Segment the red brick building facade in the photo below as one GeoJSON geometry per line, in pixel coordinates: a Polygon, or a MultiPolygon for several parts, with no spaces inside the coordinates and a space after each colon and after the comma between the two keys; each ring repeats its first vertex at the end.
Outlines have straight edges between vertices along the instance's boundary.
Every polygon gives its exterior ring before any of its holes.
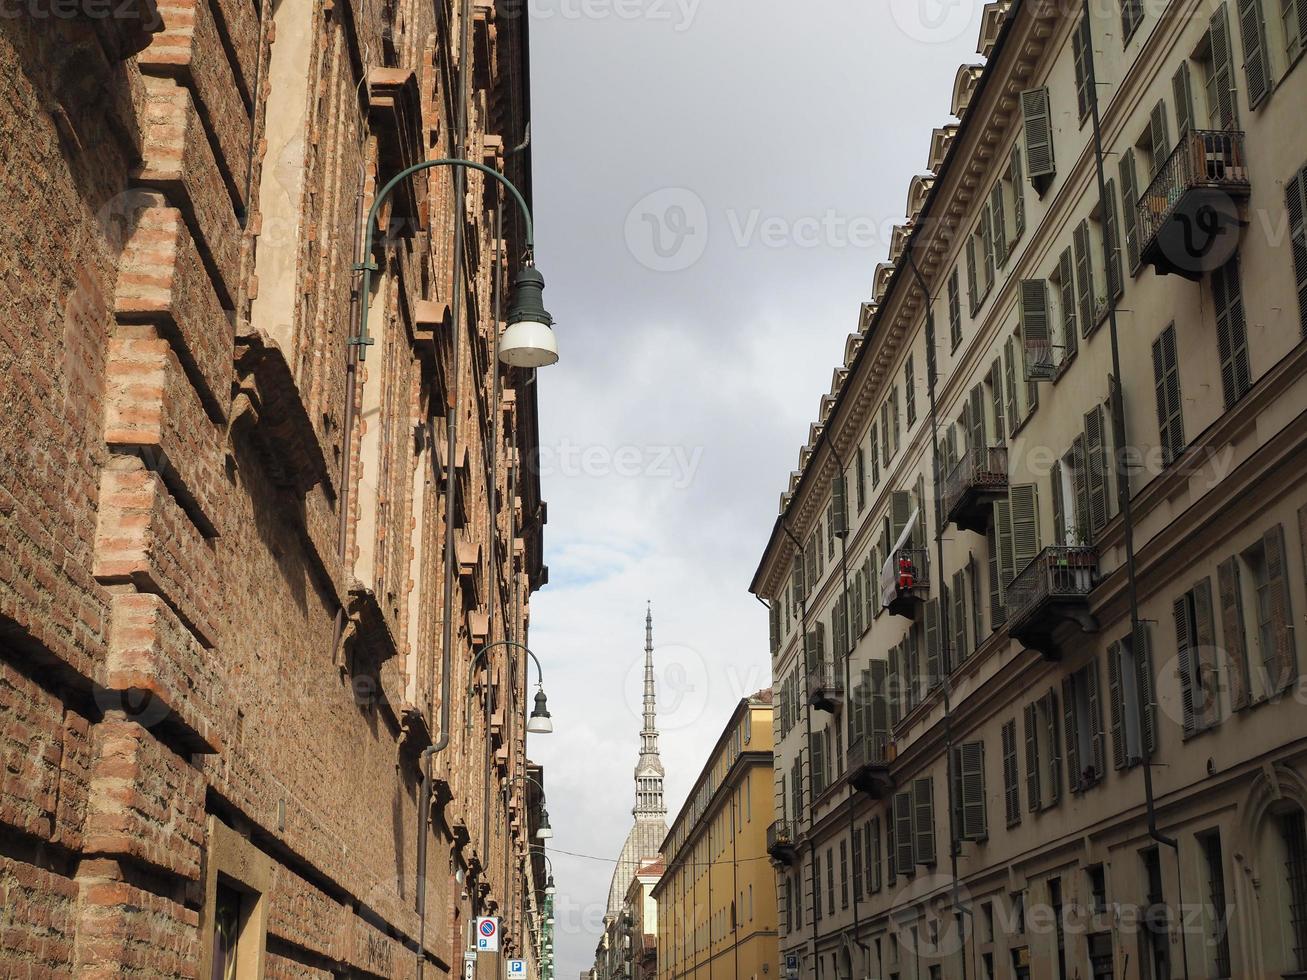
{"type": "Polygon", "coordinates": [[[1,137],[5,159],[0,229],[0,625],[0,976],[316,977],[460,974],[471,916],[502,915],[508,950],[529,951],[534,862],[524,738],[529,666],[516,646],[497,645],[481,659],[467,700],[475,651],[499,639],[525,643],[530,594],[544,582],[540,489],[528,466],[537,442],[534,387],[520,371],[497,370],[494,352],[502,294],[524,248],[524,224],[493,180],[434,169],[401,188],[386,205],[371,254],[370,347],[356,347],[363,219],[378,188],[405,165],[447,155],[496,166],[528,194],[526,20],[485,0],[281,0],[85,0],[74,7],[26,3],[0,17],[1,137]],[[423,768],[430,760],[430,821],[422,819],[423,768]]]}

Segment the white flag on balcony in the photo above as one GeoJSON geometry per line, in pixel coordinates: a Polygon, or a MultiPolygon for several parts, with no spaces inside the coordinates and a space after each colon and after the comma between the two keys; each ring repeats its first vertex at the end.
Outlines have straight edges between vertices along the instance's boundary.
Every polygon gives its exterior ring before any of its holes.
{"type": "Polygon", "coordinates": [[[898,551],[910,540],[920,510],[914,508],[904,527],[886,559],[880,574],[880,587],[882,603],[882,608],[887,607],[894,599],[897,591],[898,573],[896,557],[898,551]]]}

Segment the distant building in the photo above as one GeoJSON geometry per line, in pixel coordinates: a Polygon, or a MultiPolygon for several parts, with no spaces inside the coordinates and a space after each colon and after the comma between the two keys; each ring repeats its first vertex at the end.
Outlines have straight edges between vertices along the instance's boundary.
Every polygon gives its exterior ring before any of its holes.
{"type": "Polygon", "coordinates": [[[772,691],[767,688],[739,702],[662,845],[663,875],[652,891],[658,906],[657,977],[661,980],[689,977],[701,980],[761,980],[778,974],[776,879],[767,856],[767,829],[773,819],[772,758],[773,732],[772,691]]]}
{"type": "Polygon", "coordinates": [[[926,173],[911,180],[906,211],[787,487],[751,590],[770,601],[777,717],[773,854],[781,868],[781,946],[806,978],[1167,980],[1171,976],[1257,978],[1307,975],[1307,721],[1301,700],[1307,530],[1307,126],[1307,8],[1270,0],[1073,3],[1014,0],[983,5],[978,64],[958,71],[949,123],[934,131],[926,173]]]}

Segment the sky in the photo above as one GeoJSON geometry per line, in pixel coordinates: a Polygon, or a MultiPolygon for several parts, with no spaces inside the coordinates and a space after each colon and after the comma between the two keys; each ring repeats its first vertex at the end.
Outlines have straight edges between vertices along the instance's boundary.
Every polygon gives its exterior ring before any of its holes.
{"type": "Polygon", "coordinates": [[[546,279],[545,304],[555,318],[561,360],[538,375],[548,585],[531,600],[531,645],[542,661],[556,732],[531,739],[530,756],[544,766],[553,836],[549,851],[556,876],[556,976],[569,980],[592,964],[613,866],[633,817],[646,602],[652,602],[662,751],[670,825],[739,698],[770,684],[766,612],[748,591],[801,446],[888,249],[890,229],[903,219],[910,177],[925,170],[932,128],[946,123],[958,65],[975,62],[982,3],[967,0],[523,0],[531,18],[533,180],[538,265],[546,279]]]}

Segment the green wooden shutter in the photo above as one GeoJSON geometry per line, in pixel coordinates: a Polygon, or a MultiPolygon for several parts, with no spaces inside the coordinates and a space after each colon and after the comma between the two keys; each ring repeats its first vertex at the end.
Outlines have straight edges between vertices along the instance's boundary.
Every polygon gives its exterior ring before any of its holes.
{"type": "Polygon", "coordinates": [[[916,423],[916,414],[915,397],[916,391],[913,354],[909,353],[905,361],[904,376],[905,407],[907,416],[907,424],[909,428],[916,423]]]}
{"type": "Polygon", "coordinates": [[[879,430],[876,422],[873,418],[870,433],[870,448],[871,478],[873,490],[878,486],[880,477],[881,453],[879,446],[879,430]]]}
{"type": "Polygon", "coordinates": [[[1197,657],[1194,677],[1196,686],[1199,690],[1195,692],[1195,708],[1196,724],[1204,728],[1211,727],[1220,722],[1219,711],[1218,670],[1215,626],[1210,578],[1204,577],[1192,590],[1194,608],[1195,642],[1197,657]]]}
{"type": "Polygon", "coordinates": [[[1106,465],[1105,436],[1101,406],[1096,406],[1084,415],[1086,462],[1086,475],[1088,499],[1088,526],[1093,536],[1097,535],[1107,523],[1109,513],[1106,465]]]}
{"type": "Polygon", "coordinates": [[[847,482],[844,474],[837,468],[834,472],[831,479],[833,534],[838,537],[844,537],[848,531],[847,482]]]}
{"type": "Polygon", "coordinates": [[[950,667],[963,662],[970,651],[967,634],[966,601],[966,586],[964,572],[960,569],[953,574],[950,592],[950,622],[952,633],[952,654],[950,667]]]}
{"type": "Polygon", "coordinates": [[[1229,410],[1251,387],[1250,379],[1245,313],[1242,301],[1239,263],[1237,256],[1212,274],[1211,279],[1215,305],[1219,358],[1225,406],[1229,410]]]}
{"type": "Polygon", "coordinates": [[[1122,679],[1122,651],[1120,642],[1110,642],[1107,653],[1109,684],[1109,709],[1114,769],[1121,770],[1127,767],[1128,747],[1126,743],[1126,730],[1124,698],[1125,689],[1122,679]]]}
{"type": "Polygon", "coordinates": [[[1005,596],[1006,590],[1015,574],[1015,557],[1010,502],[1006,499],[994,502],[994,522],[996,531],[1000,586],[1002,596],[1005,596]]]}
{"type": "Polygon", "coordinates": [[[1183,452],[1185,444],[1176,347],[1176,334],[1174,325],[1169,325],[1152,344],[1152,355],[1155,378],[1155,396],[1159,426],[1159,439],[1164,462],[1168,465],[1183,452]]]}
{"type": "Polygon", "coordinates": [[[977,449],[983,449],[988,445],[986,426],[983,383],[978,383],[970,390],[965,408],[969,421],[969,431],[968,436],[971,447],[977,449]]]}
{"type": "Polygon", "coordinates": [[[1076,278],[1078,299],[1078,314],[1081,336],[1088,336],[1095,326],[1096,298],[1094,291],[1094,286],[1088,221],[1084,219],[1073,232],[1073,243],[1076,268],[1076,278]]]}
{"type": "Polygon", "coordinates": [[[1191,624],[1193,613],[1191,594],[1186,593],[1173,600],[1173,617],[1175,628],[1177,655],[1177,671],[1180,687],[1183,738],[1190,738],[1197,729],[1194,705],[1194,671],[1196,662],[1191,624]]]}
{"type": "Polygon", "coordinates": [[[1256,108],[1270,92],[1272,83],[1271,68],[1269,62],[1264,17],[1260,0],[1238,0],[1238,12],[1243,48],[1245,77],[1248,84],[1250,108],[1256,108]]]}
{"type": "Polygon", "coordinates": [[[1024,279],[1020,281],[1019,296],[1019,322],[1024,354],[1025,380],[1051,380],[1055,373],[1056,367],[1051,347],[1047,282],[1042,279],[1024,279]]]}
{"type": "Polygon", "coordinates": [[[1172,87],[1176,108],[1177,122],[1180,138],[1184,137],[1191,129],[1195,128],[1194,121],[1195,116],[1192,89],[1192,78],[1188,61],[1183,61],[1173,76],[1172,87]]]}
{"type": "Polygon", "coordinates": [[[993,434],[994,446],[1006,445],[1007,437],[1004,421],[1005,417],[1003,401],[1003,375],[1001,358],[996,358],[992,363],[989,374],[989,381],[994,423],[993,434]]]}
{"type": "Polygon", "coordinates": [[[1024,232],[1026,219],[1024,203],[1024,180],[1022,170],[1022,160],[1020,146],[1014,146],[1010,158],[1009,169],[1010,179],[1013,190],[1013,204],[1015,237],[1020,237],[1024,232]]]}
{"type": "Polygon", "coordinates": [[[1307,338],[1307,168],[1293,175],[1286,188],[1286,207],[1289,218],[1290,241],[1295,283],[1299,309],[1300,329],[1303,336],[1307,338]]]}
{"type": "Polygon", "coordinates": [[[1063,495],[1061,467],[1060,461],[1055,461],[1050,471],[1050,478],[1051,498],[1053,517],[1053,543],[1057,546],[1064,546],[1068,544],[1066,533],[1066,522],[1063,495]]]}
{"type": "Polygon", "coordinates": [[[967,280],[968,290],[969,312],[973,318],[977,311],[979,300],[975,236],[970,236],[966,242],[967,280]]]}
{"type": "Polygon", "coordinates": [[[792,559],[791,578],[791,588],[795,604],[800,603],[806,594],[803,553],[797,549],[792,559]]]}
{"type": "Polygon", "coordinates": [[[1021,822],[1019,775],[1016,742],[1016,720],[1009,720],[1002,727],[1002,757],[1005,809],[1007,827],[1013,827],[1021,822]]]}
{"type": "Polygon", "coordinates": [[[1072,484],[1074,495],[1074,510],[1075,518],[1073,523],[1076,533],[1077,542],[1081,544],[1088,543],[1092,538],[1089,514],[1089,498],[1087,478],[1087,458],[1084,435],[1078,435],[1072,442],[1072,484]]]}
{"type": "Polygon", "coordinates": [[[773,600],[769,605],[769,644],[770,652],[774,658],[779,648],[779,636],[780,632],[779,613],[779,604],[778,600],[773,600]]]}
{"type": "Polygon", "coordinates": [[[1152,753],[1156,748],[1156,713],[1155,682],[1150,631],[1147,623],[1141,622],[1131,642],[1131,649],[1135,665],[1137,694],[1140,702],[1139,713],[1142,720],[1141,737],[1148,752],[1152,753]]]}
{"type": "Polygon", "coordinates": [[[1044,699],[1046,705],[1045,718],[1050,757],[1049,774],[1050,784],[1047,805],[1054,805],[1060,800],[1062,764],[1062,753],[1059,734],[1057,695],[1056,691],[1050,688],[1044,699]]]}
{"type": "Polygon", "coordinates": [[[894,835],[895,869],[898,873],[909,875],[914,874],[914,847],[913,830],[914,816],[913,795],[909,790],[894,794],[894,835]]]}
{"type": "Polygon", "coordinates": [[[1230,685],[1231,708],[1236,711],[1248,706],[1250,698],[1249,690],[1248,661],[1245,639],[1245,629],[1240,592],[1240,575],[1237,557],[1232,557],[1218,565],[1218,582],[1225,649],[1229,659],[1228,678],[1230,685]]]}
{"type": "Polygon", "coordinates": [[[1282,18],[1286,40],[1287,59],[1290,64],[1294,63],[1307,44],[1307,0],[1281,0],[1282,18]]]}
{"type": "MultiPolygon", "coordinates": [[[[948,281],[948,304],[951,350],[956,350],[962,340],[960,314],[959,277],[957,268],[955,266],[948,281]]],[[[972,291],[974,294],[974,284],[972,284],[972,291]]]]}
{"type": "Polygon", "coordinates": [[[1002,590],[1003,586],[999,569],[999,556],[996,531],[997,519],[997,513],[995,519],[986,530],[987,548],[988,553],[987,562],[989,581],[989,593],[991,628],[996,630],[1005,618],[1002,601],[1002,590]]]}
{"type": "Polygon", "coordinates": [[[1080,793],[1084,788],[1081,778],[1083,771],[1079,757],[1080,735],[1075,708],[1076,701],[1074,688],[1075,680],[1070,676],[1062,679],[1062,692],[1067,768],[1071,793],[1080,793]]]}
{"type": "Polygon", "coordinates": [[[1016,355],[1014,337],[1008,336],[1004,344],[1004,375],[1005,401],[1005,413],[1008,423],[1010,435],[1014,438],[1021,423],[1017,399],[1016,376],[1016,355]]]}
{"type": "Polygon", "coordinates": [[[842,597],[837,597],[832,614],[832,632],[833,636],[832,645],[832,665],[837,668],[842,664],[848,654],[848,633],[844,602],[842,597]]]}
{"type": "Polygon", "coordinates": [[[1059,284],[1061,297],[1062,319],[1061,340],[1064,347],[1063,360],[1070,359],[1078,350],[1077,313],[1075,264],[1071,247],[1066,247],[1059,258],[1059,284]]]}
{"type": "Polygon", "coordinates": [[[939,684],[942,676],[941,665],[940,603],[938,598],[932,598],[927,602],[925,610],[925,637],[928,686],[931,690],[939,684]]]}
{"type": "Polygon", "coordinates": [[[1009,499],[1011,510],[1013,573],[1017,575],[1040,551],[1040,542],[1038,512],[1037,485],[1032,483],[1014,485],[1009,488],[1009,499]]]}
{"type": "Polygon", "coordinates": [[[1207,83],[1209,107],[1212,115],[1211,126],[1216,129],[1235,130],[1239,128],[1233,61],[1227,5],[1223,2],[1212,15],[1209,25],[1209,40],[1211,67],[1207,83]]]}
{"type": "Polygon", "coordinates": [[[887,679],[887,693],[890,722],[891,726],[896,726],[900,721],[902,714],[903,692],[904,686],[902,664],[902,654],[900,645],[895,645],[889,648],[889,671],[887,679]]]}
{"type": "Polygon", "coordinates": [[[1159,100],[1150,113],[1149,131],[1150,151],[1152,162],[1152,176],[1155,176],[1165,163],[1170,153],[1170,147],[1166,113],[1166,105],[1164,100],[1159,100]]]}
{"type": "Polygon", "coordinates": [[[991,191],[990,202],[990,209],[992,216],[993,241],[996,264],[1001,265],[1006,261],[1008,254],[1003,188],[1002,181],[998,180],[991,191]]]}
{"type": "Polygon", "coordinates": [[[1093,755],[1092,762],[1094,769],[1093,781],[1097,782],[1105,776],[1105,734],[1103,728],[1097,659],[1091,659],[1082,672],[1086,685],[1086,699],[1090,739],[1093,755]]]}
{"type": "Polygon", "coordinates": [[[982,295],[987,295],[992,287],[995,279],[997,266],[995,252],[995,243],[992,218],[989,208],[985,208],[981,213],[980,229],[982,249],[985,261],[985,267],[986,279],[982,295]]]}
{"type": "Polygon", "coordinates": [[[1297,674],[1293,624],[1290,607],[1290,598],[1285,560],[1286,558],[1282,525],[1277,524],[1264,533],[1263,542],[1271,620],[1274,640],[1272,649],[1263,651],[1265,675],[1270,685],[1268,696],[1283,691],[1293,682],[1297,674]]]}
{"type": "Polygon", "coordinates": [[[1092,47],[1091,25],[1088,16],[1082,16],[1072,35],[1073,49],[1073,59],[1077,98],[1078,119],[1083,120],[1089,115],[1092,104],[1092,47]]]}
{"type": "Polygon", "coordinates": [[[1026,162],[1031,183],[1041,195],[1048,186],[1056,172],[1054,157],[1049,92],[1047,88],[1038,88],[1021,92],[1020,103],[1024,126],[1026,162]]]}
{"type": "Polygon", "coordinates": [[[1031,812],[1038,812],[1041,807],[1040,764],[1038,742],[1038,713],[1035,703],[1025,705],[1024,713],[1026,752],[1026,770],[1028,807],[1031,812]]]}
{"type": "Polygon", "coordinates": [[[933,780],[928,777],[913,779],[912,794],[913,805],[912,814],[912,839],[915,863],[923,865],[934,865],[936,861],[936,837],[934,821],[934,807],[933,780]]]}
{"type": "Polygon", "coordinates": [[[1121,156],[1118,167],[1122,190],[1123,220],[1128,268],[1132,276],[1140,267],[1140,244],[1138,238],[1138,216],[1137,211],[1138,195],[1134,152],[1133,148],[1129,148],[1121,156]]]}
{"type": "Polygon", "coordinates": [[[1124,292],[1124,278],[1122,268],[1120,240],[1120,226],[1115,179],[1110,179],[1105,182],[1104,219],[1104,233],[1106,257],[1106,275],[1109,295],[1119,298],[1124,292]]]}
{"type": "Polygon", "coordinates": [[[984,741],[970,741],[956,747],[954,764],[955,786],[954,796],[958,806],[958,819],[956,823],[960,837],[965,840],[980,841],[987,839],[984,769],[984,741]]]}
{"type": "Polygon", "coordinates": [[[866,722],[869,734],[877,748],[882,751],[888,742],[891,728],[890,711],[891,700],[889,687],[889,666],[884,660],[872,660],[869,665],[871,698],[866,722]]]}

